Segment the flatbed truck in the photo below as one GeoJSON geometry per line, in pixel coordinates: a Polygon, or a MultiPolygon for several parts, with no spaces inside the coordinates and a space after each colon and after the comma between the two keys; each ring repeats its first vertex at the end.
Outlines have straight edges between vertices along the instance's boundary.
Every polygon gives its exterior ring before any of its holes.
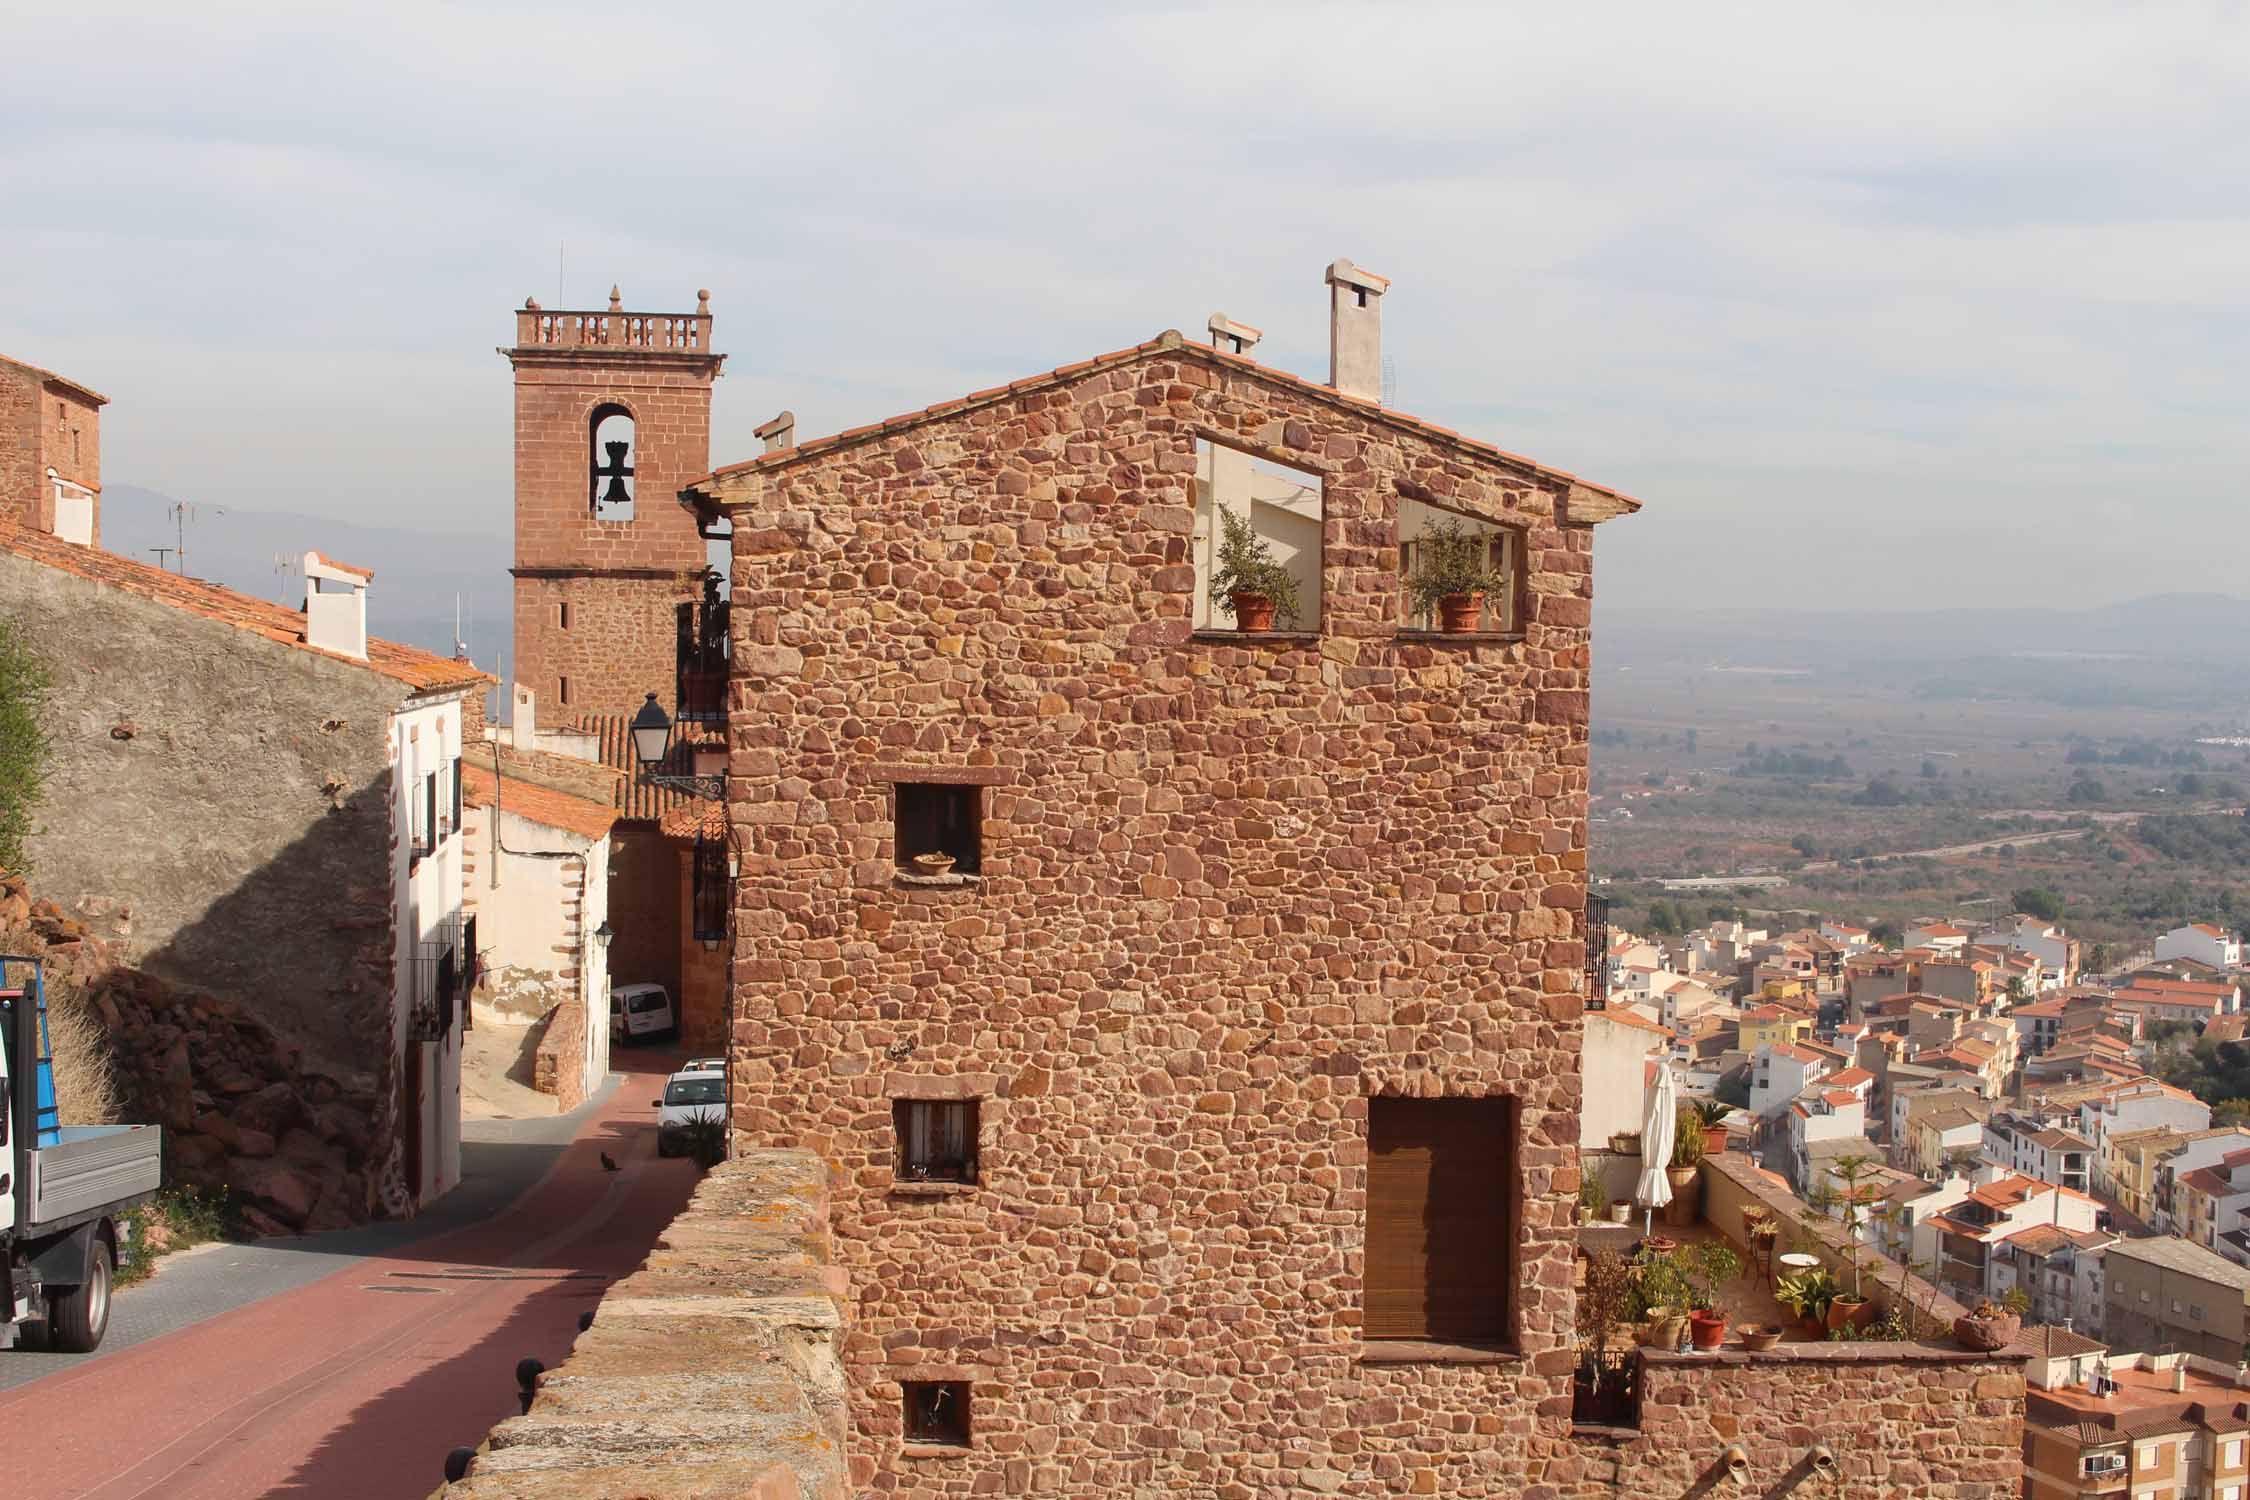
{"type": "Polygon", "coordinates": [[[56,1100],[42,969],[36,958],[0,954],[0,1242],[0,1349],[12,1348],[29,1325],[44,1325],[46,1347],[59,1352],[91,1352],[107,1330],[115,1271],[129,1250],[125,1213],[152,1198],[161,1182],[161,1128],[141,1125],[73,1126],[62,1124],[56,1100]]]}

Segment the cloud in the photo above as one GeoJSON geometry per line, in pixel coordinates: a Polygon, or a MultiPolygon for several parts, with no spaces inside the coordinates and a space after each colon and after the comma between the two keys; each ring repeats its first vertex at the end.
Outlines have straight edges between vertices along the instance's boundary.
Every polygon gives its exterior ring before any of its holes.
{"type": "Polygon", "coordinates": [[[2229,6],[1621,6],[1573,9],[1419,5],[776,7],[398,4],[363,9],[227,4],[51,7],[12,24],[25,56],[101,57],[99,69],[29,69],[0,101],[0,242],[16,296],[0,314],[0,349],[71,372],[116,396],[104,427],[112,478],[426,525],[508,524],[507,311],[532,292],[586,306],[621,282],[630,306],[680,308],[709,286],[730,362],[714,421],[716,461],[755,451],[749,428],[788,404],[808,434],[863,422],[1202,320],[1215,307],[1268,329],[1267,358],[1324,373],[1322,265],[1342,253],[1396,277],[1385,330],[1400,405],[1646,497],[1648,510],[1601,532],[1600,590],[1635,606],[1758,601],[1875,606],[2113,598],[2154,588],[2230,588],[2247,527],[2235,494],[2250,446],[2240,424],[2250,48],[2229,6]]]}

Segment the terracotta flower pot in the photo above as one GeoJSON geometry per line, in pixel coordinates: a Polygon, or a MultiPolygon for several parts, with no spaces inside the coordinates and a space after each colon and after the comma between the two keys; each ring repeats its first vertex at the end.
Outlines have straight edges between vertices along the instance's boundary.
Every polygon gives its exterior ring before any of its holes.
{"type": "Polygon", "coordinates": [[[1875,1306],[1872,1301],[1843,1292],[1833,1300],[1828,1310],[1825,1327],[1830,1331],[1847,1330],[1863,1328],[1875,1319],[1875,1306]]]}
{"type": "Polygon", "coordinates": [[[1745,1350],[1759,1351],[1771,1349],[1776,1345],[1785,1331],[1781,1324],[1746,1324],[1737,1325],[1736,1332],[1745,1350]]]}
{"type": "Polygon", "coordinates": [[[1663,1210],[1663,1220],[1669,1227],[1686,1227],[1694,1225],[1700,1216],[1699,1170],[1694,1166],[1668,1166],[1665,1173],[1673,1196],[1663,1210]]]}
{"type": "Polygon", "coordinates": [[[1611,1152],[1616,1155],[1639,1155],[1641,1147],[1641,1135],[1637,1132],[1612,1132],[1609,1142],[1611,1152]]]}
{"type": "Polygon", "coordinates": [[[1264,594],[1248,592],[1237,592],[1229,596],[1237,627],[1245,631],[1267,631],[1272,630],[1277,607],[1271,597],[1264,594]]]}
{"type": "Polygon", "coordinates": [[[1670,1237],[1652,1234],[1643,1239],[1642,1246],[1651,1256],[1668,1254],[1678,1248],[1678,1242],[1670,1237]]]}
{"type": "Polygon", "coordinates": [[[1688,1328],[1688,1318],[1684,1311],[1672,1308],[1652,1308],[1646,1321],[1639,1329],[1638,1340],[1642,1347],[1669,1350],[1677,1348],[1683,1331],[1688,1328]]]}
{"type": "Polygon", "coordinates": [[[1988,1352],[2000,1349],[2013,1342],[2021,1331],[2021,1317],[2014,1313],[1982,1317],[1971,1314],[1957,1318],[1954,1323],[1955,1337],[1965,1348],[1988,1352]]]}
{"type": "Polygon", "coordinates": [[[1470,633],[1479,630],[1484,595],[1479,592],[1445,597],[1436,602],[1439,627],[1443,633],[1470,633]]]}
{"type": "Polygon", "coordinates": [[[1696,1349],[1707,1351],[1719,1349],[1725,1343],[1727,1324],[1723,1316],[1714,1311],[1698,1310],[1691,1314],[1690,1321],[1693,1345],[1696,1349]]]}
{"type": "Polygon", "coordinates": [[[913,856],[912,863],[917,873],[928,875],[940,875],[949,872],[955,863],[955,856],[945,853],[924,853],[913,856]]]}

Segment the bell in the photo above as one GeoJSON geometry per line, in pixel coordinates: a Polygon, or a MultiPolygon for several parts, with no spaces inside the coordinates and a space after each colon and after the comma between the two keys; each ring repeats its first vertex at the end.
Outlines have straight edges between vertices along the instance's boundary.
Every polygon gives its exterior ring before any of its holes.
{"type": "Polygon", "coordinates": [[[625,488],[624,480],[634,474],[634,468],[625,462],[631,444],[625,441],[604,442],[603,447],[608,456],[608,463],[595,470],[595,478],[607,478],[609,484],[600,494],[598,503],[602,505],[628,505],[632,503],[632,494],[625,488]]]}

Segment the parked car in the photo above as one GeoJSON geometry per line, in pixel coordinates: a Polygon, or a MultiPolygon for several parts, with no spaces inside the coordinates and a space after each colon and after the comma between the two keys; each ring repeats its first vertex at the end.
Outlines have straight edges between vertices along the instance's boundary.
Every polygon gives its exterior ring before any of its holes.
{"type": "Polygon", "coordinates": [[[723,1075],[726,1070],[727,1060],[723,1057],[689,1058],[678,1071],[684,1073],[717,1072],[723,1075]]]}
{"type": "Polygon", "coordinates": [[[723,1121],[726,1099],[726,1081],[723,1072],[709,1070],[693,1071],[683,1070],[668,1077],[662,1098],[653,1102],[658,1110],[658,1151],[660,1156],[677,1156],[686,1144],[686,1129],[693,1121],[723,1121]]]}
{"type": "Polygon", "coordinates": [[[616,986],[612,988],[610,1024],[613,1040],[634,1040],[676,1032],[678,1023],[671,999],[662,984],[637,983],[616,986]]]}

